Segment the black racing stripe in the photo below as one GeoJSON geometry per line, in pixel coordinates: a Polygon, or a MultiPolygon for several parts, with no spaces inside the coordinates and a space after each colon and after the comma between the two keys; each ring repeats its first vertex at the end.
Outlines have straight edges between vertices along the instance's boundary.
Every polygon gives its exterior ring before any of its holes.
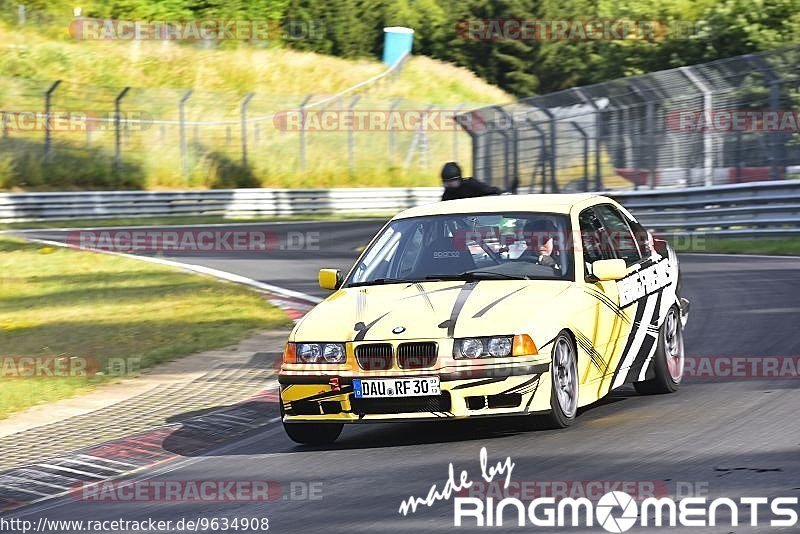
{"type": "Polygon", "coordinates": [[[606,295],[594,289],[586,288],[586,293],[596,298],[619,318],[627,322],[628,320],[620,307],[616,304],[606,295]]]}
{"type": "Polygon", "coordinates": [[[615,307],[613,302],[610,297],[609,297],[604,293],[598,289],[594,287],[585,287],[584,290],[588,293],[597,298],[601,300],[608,305],[615,307]]]}
{"type": "Polygon", "coordinates": [[[456,323],[459,316],[468,298],[479,282],[475,281],[473,282],[467,282],[462,286],[454,304],[447,326],[447,337],[453,337],[456,323]]]}
{"type": "Polygon", "coordinates": [[[605,359],[603,356],[593,345],[592,341],[580,331],[574,330],[573,332],[578,343],[590,357],[592,364],[600,370],[604,369],[606,365],[605,359]]]}
{"type": "Polygon", "coordinates": [[[556,338],[557,340],[559,336],[558,335],[556,336],[547,342],[543,345],[537,348],[540,350],[546,347],[555,342],[556,338]]]}
{"type": "Polygon", "coordinates": [[[498,304],[509,297],[518,292],[527,288],[525,287],[521,287],[495,300],[483,308],[474,315],[473,314],[473,318],[478,318],[482,317],[485,313],[498,304]]]}
{"type": "MultiPolygon", "coordinates": [[[[656,342],[657,338],[646,334],[639,353],[632,364],[626,378],[626,382],[638,381],[638,376],[653,345],[656,342]]],[[[652,318],[647,328],[649,329],[658,323],[663,291],[658,293],[652,318]]]]}
{"type": "Polygon", "coordinates": [[[502,377],[500,378],[491,378],[479,380],[471,383],[463,384],[458,385],[453,388],[454,390],[458,389],[462,389],[476,387],[491,384],[493,383],[505,381],[507,377],[502,377]]]}
{"type": "Polygon", "coordinates": [[[331,391],[317,394],[307,397],[293,400],[288,402],[309,401],[321,400],[323,399],[343,395],[350,394],[353,390],[352,386],[344,386],[346,387],[341,387],[339,391],[331,391]]]}
{"type": "Polygon", "coordinates": [[[374,320],[366,326],[362,321],[358,323],[354,326],[354,330],[358,332],[353,341],[362,341],[366,335],[369,330],[378,322],[382,319],[386,317],[390,312],[386,312],[386,313],[374,320]]]}
{"type": "Polygon", "coordinates": [[[430,291],[423,291],[420,293],[404,297],[400,300],[405,300],[418,297],[423,296],[427,297],[429,295],[441,292],[449,291],[462,288],[462,284],[458,284],[460,285],[451,286],[430,291]]]}
{"type": "Polygon", "coordinates": [[[539,379],[536,384],[534,389],[525,407],[525,411],[528,411],[531,404],[538,390],[538,389],[541,382],[539,379]]]}
{"type": "Polygon", "coordinates": [[[638,381],[638,377],[645,362],[645,360],[656,339],[651,336],[647,336],[642,344],[640,355],[634,362],[628,372],[625,382],[630,383],[638,381]]]}
{"type": "Polygon", "coordinates": [[[631,302],[622,307],[622,309],[626,308],[635,303],[640,301],[645,300],[649,297],[659,292],[664,290],[664,289],[673,285],[672,281],[664,286],[650,292],[644,295],[638,299],[631,302]]]}
{"type": "Polygon", "coordinates": [[[631,323],[631,327],[625,347],[622,353],[618,364],[612,377],[611,384],[613,384],[630,349],[637,332],[643,316],[646,305],[646,299],[638,301],[638,303],[634,319],[631,323]]]}
{"type": "Polygon", "coordinates": [[[415,283],[414,285],[415,287],[418,291],[421,296],[423,296],[427,304],[432,311],[435,311],[434,307],[431,300],[429,296],[425,291],[423,286],[419,283],[415,283]]]}
{"type": "Polygon", "coordinates": [[[538,375],[518,385],[506,390],[501,392],[500,394],[504,394],[513,393],[517,392],[532,384],[540,379],[540,375],[538,375]]]}

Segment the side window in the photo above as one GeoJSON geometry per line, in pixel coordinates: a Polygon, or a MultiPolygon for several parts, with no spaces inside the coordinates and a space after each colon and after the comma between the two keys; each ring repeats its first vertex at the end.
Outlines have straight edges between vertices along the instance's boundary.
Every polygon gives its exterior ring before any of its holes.
{"type": "Polygon", "coordinates": [[[406,239],[399,257],[397,268],[395,273],[397,277],[404,277],[409,275],[417,265],[421,256],[423,239],[423,226],[418,224],[411,235],[406,239]]]}
{"type": "Polygon", "coordinates": [[[638,245],[625,218],[611,205],[600,205],[595,208],[598,213],[603,220],[608,239],[615,250],[619,258],[624,259],[628,266],[638,263],[642,258],[638,245]]]}
{"type": "Polygon", "coordinates": [[[626,218],[628,221],[632,230],[636,241],[644,258],[651,256],[654,252],[651,245],[651,239],[649,234],[645,228],[639,223],[635,221],[632,221],[626,218]]]}
{"type": "Polygon", "coordinates": [[[606,259],[615,259],[615,255],[608,245],[608,242],[604,239],[605,235],[603,223],[597,216],[593,209],[589,208],[581,212],[579,216],[579,223],[581,236],[584,252],[585,270],[586,274],[590,274],[590,264],[596,261],[606,259]]]}

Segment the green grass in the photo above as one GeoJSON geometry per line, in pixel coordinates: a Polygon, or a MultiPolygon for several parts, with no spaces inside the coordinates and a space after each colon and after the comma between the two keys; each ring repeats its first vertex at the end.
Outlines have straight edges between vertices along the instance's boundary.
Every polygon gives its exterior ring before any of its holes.
{"type": "Polygon", "coordinates": [[[126,362],[129,367],[145,368],[201,351],[224,347],[239,341],[255,330],[290,326],[290,322],[283,312],[267,303],[261,296],[241,287],[126,258],[43,246],[3,237],[0,244],[0,359],[27,357],[58,358],[78,358],[105,374],[85,377],[9,378],[7,372],[0,380],[0,418],[33,405],[73,396],[114,378],[114,363],[126,362]]]}
{"type": "Polygon", "coordinates": [[[796,256],[800,254],[800,237],[765,238],[751,239],[701,237],[699,238],[686,238],[670,239],[671,243],[677,252],[696,253],[752,254],[796,256]]]}
{"type": "MultiPolygon", "coordinates": [[[[186,130],[187,172],[181,172],[180,129],[173,124],[129,128],[121,141],[123,168],[114,168],[115,138],[111,126],[90,132],[57,130],[52,133],[53,152],[50,162],[44,161],[43,132],[15,128],[0,146],[0,190],[133,189],[259,187],[437,186],[439,169],[445,160],[470,160],[469,135],[459,131],[456,147],[453,130],[429,132],[427,156],[418,161],[408,158],[415,132],[396,131],[393,155],[387,131],[356,131],[353,165],[348,157],[348,132],[307,132],[306,167],[302,168],[299,155],[300,134],[283,129],[270,118],[248,125],[248,167],[242,164],[239,120],[241,103],[246,92],[255,94],[248,107],[248,117],[268,117],[277,112],[297,109],[306,95],[313,93],[312,104],[385,71],[385,66],[377,60],[351,60],[277,47],[261,48],[246,46],[212,49],[190,44],[147,42],[75,41],[66,33],[69,17],[54,28],[30,24],[21,29],[0,21],[0,100],[8,110],[27,112],[43,110],[43,96],[54,79],[63,81],[51,98],[53,112],[76,111],[109,117],[120,89],[129,86],[133,88],[122,101],[122,111],[137,117],[177,120],[179,100],[187,88],[195,91],[185,105],[187,121],[235,121],[231,124],[191,127],[186,130]]],[[[511,96],[467,70],[423,56],[412,57],[399,74],[361,92],[357,108],[385,114],[399,97],[398,109],[414,112],[436,105],[447,111],[510,102],[511,96]]],[[[325,109],[346,112],[354,95],[325,104],[325,109]]]]}
{"type": "MultiPolygon", "coordinates": [[[[70,38],[66,31],[67,19],[58,39],[32,24],[21,30],[0,21],[0,71],[5,76],[44,80],[61,79],[68,83],[110,87],[194,88],[199,91],[216,91],[240,94],[247,92],[277,95],[334,94],[382,72],[386,68],[379,60],[353,60],[277,47],[259,48],[245,45],[229,49],[210,49],[197,45],[178,44],[173,42],[125,41],[79,41],[70,38]]],[[[396,83],[379,85],[370,92],[370,96],[399,97],[432,104],[485,103],[505,103],[513,98],[499,88],[482,80],[468,70],[423,56],[416,56],[410,60],[396,83]]]]}

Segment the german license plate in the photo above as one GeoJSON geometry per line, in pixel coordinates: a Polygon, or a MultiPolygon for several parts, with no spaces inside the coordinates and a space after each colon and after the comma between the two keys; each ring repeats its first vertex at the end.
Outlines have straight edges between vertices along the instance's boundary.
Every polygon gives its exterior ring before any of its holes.
{"type": "Polygon", "coordinates": [[[432,396],[436,396],[440,395],[440,382],[439,377],[418,377],[413,378],[371,379],[353,379],[353,385],[355,398],[374,398],[432,396]]]}

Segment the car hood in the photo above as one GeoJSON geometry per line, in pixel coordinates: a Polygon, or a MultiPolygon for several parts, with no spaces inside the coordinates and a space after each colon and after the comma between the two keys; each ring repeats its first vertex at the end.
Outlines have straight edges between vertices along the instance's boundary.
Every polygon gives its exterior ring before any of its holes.
{"type": "Polygon", "coordinates": [[[551,302],[569,288],[570,282],[564,281],[507,280],[487,280],[474,282],[450,281],[392,284],[340,289],[309,312],[295,328],[291,339],[298,341],[364,341],[416,339],[430,339],[511,334],[530,332],[531,325],[541,320],[550,324],[554,321],[553,310],[560,309],[551,302]]]}

